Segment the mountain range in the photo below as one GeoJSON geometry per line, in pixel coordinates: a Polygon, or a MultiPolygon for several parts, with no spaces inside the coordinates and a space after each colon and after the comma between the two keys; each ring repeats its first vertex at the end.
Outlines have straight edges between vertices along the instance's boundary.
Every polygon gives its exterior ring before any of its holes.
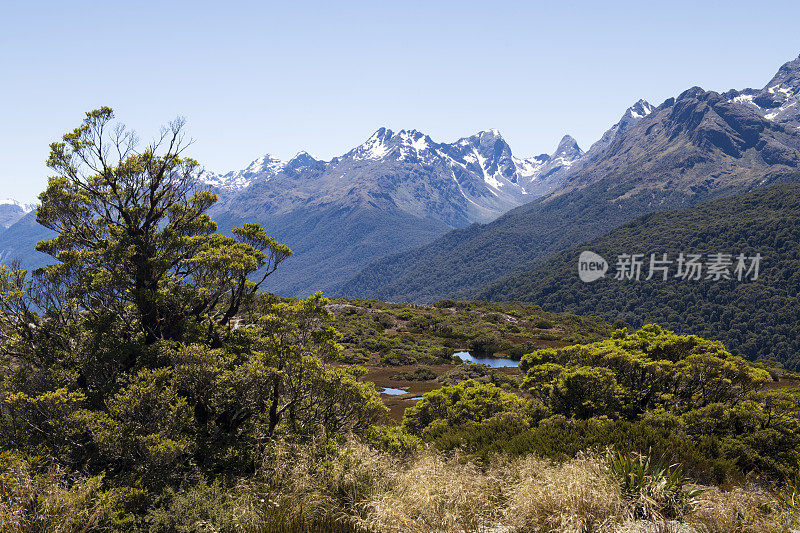
{"type": "MultiPolygon", "coordinates": [[[[218,192],[220,200],[211,213],[223,232],[229,233],[233,227],[247,221],[260,221],[279,241],[287,243],[296,252],[271,278],[271,291],[292,296],[304,296],[316,290],[329,291],[356,274],[369,262],[393,252],[424,244],[449,231],[476,222],[488,222],[514,207],[560,187],[570,168],[584,154],[572,137],[564,136],[553,153],[518,159],[497,130],[483,131],[450,143],[437,142],[419,131],[379,129],[360,145],[341,156],[323,162],[302,151],[285,163],[267,154],[255,160],[244,169],[221,174],[203,170],[197,177],[199,184],[218,192]]],[[[48,231],[35,224],[33,213],[5,236],[0,233],[0,260],[20,259],[29,268],[42,266],[49,258],[32,250],[36,241],[48,237],[48,231]]]]}
{"type": "Polygon", "coordinates": [[[440,143],[415,130],[394,132],[381,127],[361,145],[330,161],[320,161],[303,152],[284,164],[266,155],[242,171],[221,176],[204,174],[200,177],[220,190],[221,200],[211,213],[224,232],[248,220],[258,220],[296,253],[270,280],[272,291],[294,296],[304,296],[315,290],[330,292],[339,284],[354,276],[370,262],[390,253],[422,245],[451,230],[477,222],[489,222],[508,210],[559,187],[571,164],[584,155],[573,138],[565,136],[552,154],[521,159],[514,156],[508,144],[496,130],[484,131],[451,143],[440,143]]]}
{"type": "MultiPolygon", "coordinates": [[[[204,171],[198,175],[198,183],[219,193],[220,199],[211,212],[223,233],[246,221],[256,221],[296,252],[270,279],[269,290],[288,296],[304,296],[319,289],[333,295],[379,298],[387,300],[430,301],[446,297],[472,297],[507,275],[531,268],[537,261],[604,233],[646,212],[696,205],[710,199],[738,194],[771,183],[792,180],[800,160],[800,59],[784,64],[764,88],[713,92],[694,87],[656,107],[640,99],[584,153],[571,136],[564,136],[553,153],[518,158],[497,130],[486,130],[450,143],[436,141],[421,131],[378,129],[364,143],[326,162],[302,151],[285,163],[267,154],[240,170],[223,173],[204,171]]],[[[0,224],[10,226],[0,232],[0,261],[18,258],[27,267],[41,266],[48,258],[32,250],[34,243],[49,234],[35,222],[35,213],[16,210],[10,205],[7,219],[0,205],[0,224]]]]}
{"type": "Polygon", "coordinates": [[[35,208],[29,204],[24,204],[12,199],[6,199],[1,201],[0,202],[0,231],[7,228],[15,223],[35,208]]]}
{"type": "Polygon", "coordinates": [[[537,261],[606,232],[644,213],[692,206],[711,199],[739,194],[764,185],[796,179],[800,155],[799,111],[794,103],[800,91],[800,58],[781,67],[777,75],[761,90],[730,91],[722,94],[693,87],[653,108],[642,105],[626,112],[621,121],[569,169],[558,188],[485,224],[476,224],[449,233],[424,246],[389,256],[372,263],[355,277],[337,288],[338,294],[396,301],[433,301],[443,298],[470,298],[480,294],[483,288],[513,273],[532,268],[537,261]],[[781,94],[768,104],[757,96],[781,94]]]}
{"type": "Polygon", "coordinates": [[[215,209],[218,213],[229,211],[255,216],[278,214],[330,205],[348,206],[370,204],[376,207],[395,208],[419,218],[430,218],[454,227],[493,220],[509,209],[558,188],[571,165],[584,154],[571,136],[564,136],[553,154],[520,159],[513,156],[511,149],[497,130],[483,131],[452,143],[439,143],[417,130],[395,132],[381,127],[361,145],[330,161],[320,161],[303,151],[285,163],[267,154],[251,163],[246,169],[221,175],[208,172],[201,173],[200,179],[221,192],[224,201],[215,209]]]}

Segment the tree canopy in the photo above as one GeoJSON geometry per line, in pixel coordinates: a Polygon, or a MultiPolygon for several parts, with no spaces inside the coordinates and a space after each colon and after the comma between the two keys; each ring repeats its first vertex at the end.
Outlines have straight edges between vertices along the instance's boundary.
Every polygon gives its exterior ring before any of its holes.
{"type": "Polygon", "coordinates": [[[31,274],[11,265],[0,270],[0,345],[6,365],[0,383],[0,468],[5,453],[15,454],[12,460],[89,476],[118,515],[141,517],[160,495],[207,476],[251,476],[266,448],[283,439],[328,438],[363,433],[384,418],[386,410],[372,385],[358,381],[363,369],[330,365],[340,354],[339,333],[330,326],[329,302],[320,293],[295,302],[256,292],[292,250],[268,236],[258,224],[247,223],[233,230],[234,237],[218,234],[208,212],[217,196],[197,185],[198,163],[183,154],[187,146],[180,119],[162,130],[157,139],[139,151],[135,134],[112,124],[112,109],[103,108],[87,113],[82,125],[52,145],[48,165],[57,172],[40,198],[38,221],[57,234],[37,247],[58,261],[31,274]]]}
{"type": "Polygon", "coordinates": [[[183,120],[178,119],[162,129],[158,138],[140,150],[136,134],[113,122],[113,111],[107,106],[87,113],[80,127],[64,135],[62,141],[52,143],[47,165],[56,172],[40,199],[37,221],[58,234],[52,239],[39,242],[36,249],[52,256],[58,262],[36,273],[33,283],[46,284],[62,298],[74,301],[76,308],[97,316],[126,316],[130,307],[134,312],[135,326],[150,344],[158,339],[183,340],[186,328],[200,326],[211,332],[214,325],[227,326],[238,311],[244,299],[250,296],[292,251],[274,240],[256,223],[247,223],[233,231],[235,238],[215,233],[216,226],[207,213],[218,197],[197,185],[198,162],[183,154],[190,143],[185,138],[183,120]]]}

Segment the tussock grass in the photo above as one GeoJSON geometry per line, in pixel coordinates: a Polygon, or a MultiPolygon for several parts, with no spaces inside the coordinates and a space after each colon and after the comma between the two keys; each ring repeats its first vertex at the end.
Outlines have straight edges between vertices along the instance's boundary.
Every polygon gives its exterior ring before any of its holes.
{"type": "Polygon", "coordinates": [[[364,523],[378,531],[393,532],[477,531],[485,531],[502,518],[505,478],[507,471],[503,468],[481,469],[474,464],[462,461],[458,458],[446,459],[430,451],[425,451],[405,468],[392,474],[390,490],[377,494],[365,504],[366,516],[364,523]]]}
{"type": "Polygon", "coordinates": [[[513,531],[563,531],[567,532],[615,531],[616,526],[630,514],[629,510],[618,485],[613,482],[603,461],[593,456],[585,456],[559,464],[554,464],[532,457],[521,459],[511,467],[518,472],[516,482],[508,489],[509,498],[505,513],[505,524],[513,531]]]}
{"type": "Polygon", "coordinates": [[[581,455],[565,462],[555,463],[531,456],[516,459],[498,458],[485,466],[464,460],[457,454],[448,458],[427,450],[391,473],[386,490],[376,492],[365,505],[360,523],[374,531],[426,533],[531,533],[535,532],[606,533],[646,533],[789,532],[800,531],[800,513],[784,505],[771,492],[752,486],[742,487],[726,492],[711,487],[701,492],[686,484],[682,489],[674,470],[644,463],[646,472],[639,481],[636,493],[612,471],[612,462],[604,455],[581,455]],[[674,506],[663,503],[681,497],[681,513],[676,516],[674,506]],[[649,502],[647,512],[643,513],[643,493],[649,502]]]}
{"type": "MultiPolygon", "coordinates": [[[[378,450],[354,438],[338,446],[329,443],[273,443],[254,477],[231,484],[202,480],[182,490],[165,493],[165,501],[141,520],[130,521],[120,514],[120,495],[103,491],[101,478],[68,479],[59,473],[34,474],[24,461],[5,459],[0,477],[0,530],[15,533],[101,531],[294,533],[512,533],[564,532],[577,533],[788,533],[800,531],[800,513],[779,494],[754,486],[742,486],[726,492],[712,486],[693,496],[680,515],[665,516],[655,505],[643,516],[640,497],[622,482],[607,454],[585,454],[558,464],[532,456],[517,458],[498,456],[487,463],[474,462],[457,453],[447,456],[428,448],[402,457],[378,450]]],[[[637,486],[651,496],[663,482],[656,466],[637,478],[637,486]]]]}
{"type": "Polygon", "coordinates": [[[716,533],[731,532],[754,533],[786,533],[800,531],[800,513],[785,507],[770,493],[758,487],[750,486],[735,488],[730,491],[723,492],[716,488],[712,488],[702,494],[694,511],[688,520],[699,533],[716,533]]]}
{"type": "Polygon", "coordinates": [[[101,491],[102,477],[83,477],[70,481],[61,471],[51,470],[44,474],[34,475],[26,461],[7,455],[2,456],[3,470],[0,476],[0,531],[7,533],[33,533],[37,532],[70,533],[102,530],[109,522],[109,518],[115,514],[113,498],[101,491]]]}

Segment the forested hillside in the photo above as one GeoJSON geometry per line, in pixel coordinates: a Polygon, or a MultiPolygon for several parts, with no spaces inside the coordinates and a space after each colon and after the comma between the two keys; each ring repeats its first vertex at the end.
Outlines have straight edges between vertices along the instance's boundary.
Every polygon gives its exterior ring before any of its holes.
{"type": "Polygon", "coordinates": [[[548,310],[596,315],[612,321],[620,320],[637,327],[649,322],[723,341],[732,352],[753,360],[759,358],[775,359],[794,369],[800,368],[800,217],[800,185],[788,184],[758,190],[736,197],[713,201],[693,208],[645,215],[603,236],[570,249],[528,271],[511,277],[482,291],[481,297],[499,301],[518,300],[536,303],[548,310]],[[761,271],[756,281],[702,279],[695,281],[674,279],[674,270],[666,282],[658,275],[645,282],[650,254],[666,254],[674,260],[680,252],[702,254],[717,253],[762,255],[761,271]],[[583,283],[577,275],[578,256],[582,250],[590,250],[604,257],[613,268],[617,255],[643,253],[645,258],[642,280],[615,280],[612,272],[592,283],[583,283]]]}
{"type": "Polygon", "coordinates": [[[561,188],[550,195],[513,210],[491,223],[450,232],[428,245],[377,260],[336,290],[344,296],[377,298],[394,301],[432,301],[447,297],[473,297],[478,286],[493,282],[522,268],[532,268],[535,262],[606,232],[645,213],[691,206],[712,199],[735,195],[772,183],[796,179],[800,155],[800,136],[795,128],[774,122],[748,106],[714,92],[695,87],[667,100],[624,132],[620,132],[602,155],[580,163],[561,188]]]}

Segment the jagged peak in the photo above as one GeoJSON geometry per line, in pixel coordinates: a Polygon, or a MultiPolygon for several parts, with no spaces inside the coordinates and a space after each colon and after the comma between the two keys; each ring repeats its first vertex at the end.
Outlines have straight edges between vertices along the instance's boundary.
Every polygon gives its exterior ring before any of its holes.
{"type": "Polygon", "coordinates": [[[574,159],[583,155],[583,151],[579,146],[576,140],[569,135],[564,135],[559,143],[553,156],[554,158],[559,157],[563,157],[571,159],[574,159]]]}
{"type": "Polygon", "coordinates": [[[279,159],[267,153],[262,156],[252,161],[248,166],[243,169],[220,174],[204,169],[198,172],[196,176],[199,182],[225,190],[237,190],[242,189],[250,185],[255,180],[265,178],[269,179],[283,169],[287,165],[279,159]]]}
{"type": "Polygon", "coordinates": [[[418,153],[423,151],[435,144],[428,135],[415,129],[403,129],[396,133],[385,127],[381,127],[362,144],[347,154],[356,159],[380,159],[393,152],[399,147],[400,151],[396,153],[401,156],[404,151],[414,150],[418,153]]]}
{"type": "Polygon", "coordinates": [[[393,134],[392,130],[388,128],[384,127],[380,127],[362,144],[365,144],[376,141],[381,141],[387,138],[390,138],[393,134]]]}
{"type": "Polygon", "coordinates": [[[476,135],[478,137],[488,137],[501,138],[502,140],[502,135],[498,129],[494,128],[491,128],[487,130],[483,130],[479,131],[476,135]]]}
{"type": "Polygon", "coordinates": [[[678,100],[691,99],[691,98],[698,99],[708,94],[708,91],[698,86],[694,86],[679,94],[677,98],[678,100]]]}
{"type": "Polygon", "coordinates": [[[633,105],[627,109],[625,115],[635,119],[643,118],[643,117],[648,115],[656,108],[644,99],[640,99],[633,105]]]}
{"type": "Polygon", "coordinates": [[[401,129],[395,133],[392,129],[385,127],[380,127],[368,138],[366,142],[377,140],[386,141],[392,139],[402,139],[413,138],[428,137],[428,135],[416,129],[401,129]]]}
{"type": "Polygon", "coordinates": [[[427,136],[427,135],[420,131],[415,129],[403,129],[399,131],[397,135],[404,138],[405,137],[414,137],[427,136]]]}
{"type": "Polygon", "coordinates": [[[430,138],[427,134],[415,129],[402,129],[395,133],[392,129],[382,127],[370,136],[364,144],[377,141],[383,142],[387,142],[391,140],[396,140],[400,142],[410,140],[408,139],[415,140],[421,138],[430,138]]]}
{"type": "Polygon", "coordinates": [[[268,153],[267,153],[262,156],[254,160],[248,165],[248,169],[252,168],[256,168],[268,166],[274,166],[283,164],[279,158],[275,157],[268,153]]]}
{"type": "Polygon", "coordinates": [[[32,211],[35,207],[35,204],[23,203],[11,198],[7,198],[0,201],[0,205],[12,205],[20,208],[23,212],[28,213],[32,211]]]}
{"type": "Polygon", "coordinates": [[[320,160],[318,160],[306,151],[300,151],[293,156],[286,164],[295,164],[299,162],[316,162],[320,160]]]}
{"type": "Polygon", "coordinates": [[[794,88],[800,88],[800,55],[796,59],[786,62],[780,67],[775,75],[767,84],[763,90],[767,90],[781,86],[788,86],[794,88]]]}

